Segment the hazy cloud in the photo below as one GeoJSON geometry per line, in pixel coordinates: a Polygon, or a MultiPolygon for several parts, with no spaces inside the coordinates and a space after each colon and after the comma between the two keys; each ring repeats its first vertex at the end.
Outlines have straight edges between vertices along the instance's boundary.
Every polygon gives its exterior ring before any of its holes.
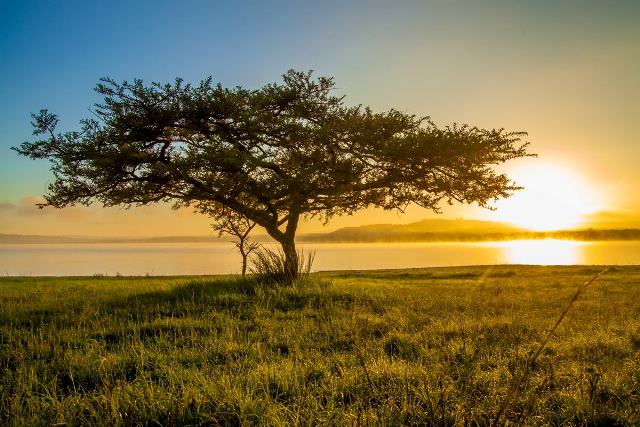
{"type": "Polygon", "coordinates": [[[17,206],[17,214],[21,216],[30,217],[55,217],[64,220],[85,220],[95,215],[92,209],[82,206],[73,206],[62,209],[58,209],[53,207],[48,207],[40,208],[38,204],[47,202],[42,196],[26,196],[21,199],[17,206]]]}
{"type": "Polygon", "coordinates": [[[16,207],[19,215],[42,215],[43,211],[37,206],[37,203],[41,203],[45,202],[44,198],[37,196],[26,196],[21,199],[16,207]]]}
{"type": "Polygon", "coordinates": [[[598,211],[600,212],[595,212],[586,216],[585,221],[586,225],[595,228],[636,228],[640,227],[640,212],[632,211],[598,211]]]}

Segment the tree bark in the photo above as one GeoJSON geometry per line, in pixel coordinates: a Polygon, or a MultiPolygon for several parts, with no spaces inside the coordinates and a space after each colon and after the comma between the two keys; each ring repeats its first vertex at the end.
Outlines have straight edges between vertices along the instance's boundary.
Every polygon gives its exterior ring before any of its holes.
{"type": "Polygon", "coordinates": [[[290,212],[286,228],[284,232],[276,227],[265,227],[269,235],[280,244],[284,255],[283,272],[284,276],[283,279],[289,283],[296,279],[298,275],[298,256],[295,244],[295,238],[299,217],[299,213],[295,212],[290,212]]]}
{"type": "Polygon", "coordinates": [[[243,253],[242,254],[242,276],[243,278],[246,276],[247,264],[247,257],[249,256],[243,253]]]}
{"type": "Polygon", "coordinates": [[[282,246],[285,256],[284,271],[285,269],[285,277],[292,282],[298,275],[299,260],[295,245],[295,237],[297,229],[299,217],[300,216],[298,211],[293,205],[289,213],[289,217],[284,234],[284,239],[280,242],[282,246]]]}
{"type": "Polygon", "coordinates": [[[285,257],[284,264],[284,269],[285,279],[289,281],[293,281],[297,277],[298,273],[298,255],[296,250],[294,238],[296,236],[292,234],[293,235],[285,235],[285,238],[279,242],[281,244],[283,252],[285,257]]]}

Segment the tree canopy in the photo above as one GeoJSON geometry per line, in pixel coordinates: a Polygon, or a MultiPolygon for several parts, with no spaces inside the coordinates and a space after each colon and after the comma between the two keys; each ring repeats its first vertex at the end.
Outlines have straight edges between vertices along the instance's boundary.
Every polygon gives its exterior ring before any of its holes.
{"type": "Polygon", "coordinates": [[[208,78],[197,85],[185,84],[180,78],[169,84],[146,84],[141,80],[120,83],[108,78],[102,78],[95,89],[105,99],[93,109],[95,117],[81,121],[79,130],[57,133],[58,117],[44,109],[33,118],[34,134],[41,138],[14,148],[18,153],[36,159],[46,158],[51,161],[54,180],[48,187],[45,205],[61,208],[72,204],[143,205],[159,202],[172,202],[177,206],[191,206],[214,217],[226,210],[231,210],[263,227],[282,246],[291,267],[296,263],[294,238],[301,216],[319,217],[326,221],[335,215],[350,214],[370,206],[402,210],[411,203],[437,211],[441,202],[475,203],[487,207],[491,201],[506,197],[519,188],[505,175],[497,172],[494,167],[506,161],[529,155],[523,132],[511,132],[500,129],[487,130],[465,125],[437,126],[429,117],[420,117],[395,110],[376,112],[366,106],[345,104],[344,97],[334,95],[334,79],[291,70],[283,75],[283,81],[252,90],[240,87],[226,88],[208,78]]]}

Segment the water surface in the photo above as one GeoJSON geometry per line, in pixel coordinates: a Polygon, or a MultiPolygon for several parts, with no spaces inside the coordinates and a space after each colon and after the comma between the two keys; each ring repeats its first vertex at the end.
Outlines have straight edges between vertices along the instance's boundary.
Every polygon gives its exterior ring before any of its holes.
{"type": "MultiPolygon", "coordinates": [[[[579,242],[547,239],[500,242],[458,243],[327,243],[298,245],[306,252],[315,252],[314,270],[380,269],[499,264],[540,264],[544,265],[595,264],[640,264],[640,241],[608,242],[579,242]]],[[[75,275],[186,275],[239,273],[240,269],[240,258],[232,243],[148,243],[102,244],[0,244],[0,276],[75,275]]]]}

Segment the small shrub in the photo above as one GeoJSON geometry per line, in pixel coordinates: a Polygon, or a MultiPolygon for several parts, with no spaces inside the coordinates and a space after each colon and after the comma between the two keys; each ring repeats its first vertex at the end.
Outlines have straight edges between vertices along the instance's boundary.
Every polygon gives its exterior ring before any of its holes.
{"type": "MultiPolygon", "coordinates": [[[[266,284],[289,284],[293,282],[294,278],[292,278],[285,268],[285,254],[281,249],[275,250],[267,248],[261,248],[255,252],[255,255],[251,261],[250,271],[254,276],[258,282],[266,284]]],[[[302,281],[306,280],[310,274],[315,255],[314,253],[306,254],[302,251],[298,251],[297,281],[302,281]]]]}

